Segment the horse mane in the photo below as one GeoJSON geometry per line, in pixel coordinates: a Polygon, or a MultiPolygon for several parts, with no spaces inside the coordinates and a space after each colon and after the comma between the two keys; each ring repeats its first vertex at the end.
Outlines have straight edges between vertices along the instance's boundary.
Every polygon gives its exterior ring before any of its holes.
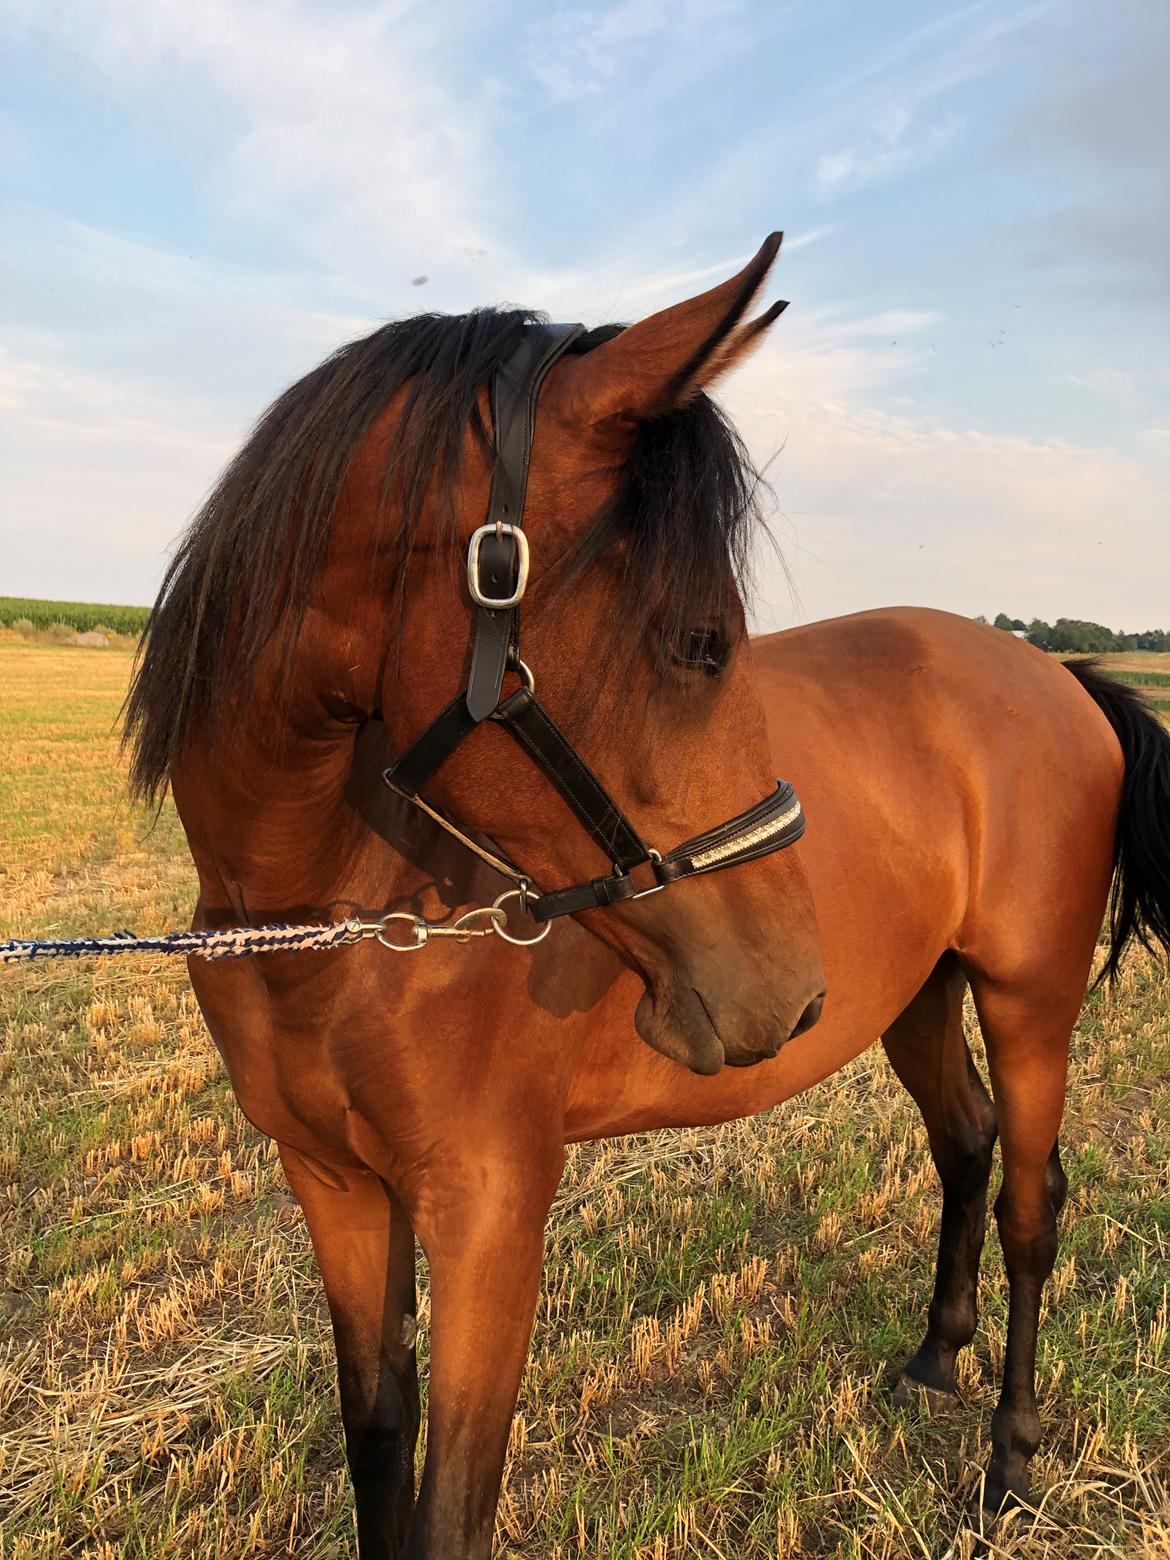
{"type": "MultiPolygon", "coordinates": [[[[291,658],[325,561],[334,511],[353,458],[380,413],[401,389],[408,392],[390,448],[383,488],[384,530],[376,531],[370,567],[389,549],[391,589],[399,596],[425,501],[436,489],[449,545],[458,544],[456,497],[467,427],[487,453],[492,440],[479,411],[479,396],[529,325],[545,319],[531,310],[484,308],[460,315],[425,314],[392,322],[339,349],[272,403],[197,513],[174,554],[153,607],[125,708],[124,742],[131,751],[131,792],[157,804],[165,793],[170,769],[194,730],[211,745],[248,692],[265,651],[291,658]]],[[[732,588],[745,586],[759,481],[740,439],[715,404],[701,394],[684,407],[638,426],[611,499],[588,527],[561,571],[569,582],[620,541],[626,542],[618,613],[623,644],[635,648],[653,620],[663,633],[676,638],[724,610],[732,588]]],[[[584,334],[569,350],[586,353],[624,328],[610,325],[584,334]]]]}

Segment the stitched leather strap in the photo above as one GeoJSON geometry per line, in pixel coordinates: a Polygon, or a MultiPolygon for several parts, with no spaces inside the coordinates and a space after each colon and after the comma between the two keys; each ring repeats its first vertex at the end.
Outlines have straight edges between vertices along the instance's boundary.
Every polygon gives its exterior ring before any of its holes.
{"type": "Polygon", "coordinates": [[[684,876],[691,876],[760,858],[795,842],[805,831],[805,816],[792,784],[778,780],[775,791],[761,802],[732,819],[684,842],[654,865],[655,878],[664,886],[684,876]]]}
{"type": "Polygon", "coordinates": [[[407,753],[385,772],[386,783],[405,797],[413,798],[479,722],[470,713],[465,696],[461,693],[450,703],[414,743],[407,753]]]}
{"type": "MultiPolygon", "coordinates": [[[[493,475],[486,524],[522,526],[538,395],[548,371],[585,327],[575,324],[534,328],[526,332],[517,350],[493,377],[491,403],[497,457],[493,475]]],[[[518,610],[478,607],[474,624],[472,657],[466,699],[472,717],[477,722],[489,717],[499,701],[509,652],[518,642],[518,610]]],[[[480,587],[483,594],[505,599],[513,593],[515,544],[505,535],[485,539],[481,550],[480,587]]]]}
{"type": "MultiPolygon", "coordinates": [[[[499,702],[509,651],[517,634],[518,614],[514,608],[490,609],[478,606],[476,612],[468,685],[463,702],[472,722],[477,723],[488,717],[499,702]]],[[[485,537],[480,549],[479,583],[482,594],[505,599],[512,594],[515,585],[517,554],[516,543],[507,535],[485,537]]]]}
{"type": "Polygon", "coordinates": [[[558,790],[588,834],[610,861],[626,870],[649,858],[647,846],[544,708],[527,688],[520,688],[501,703],[493,718],[505,727],[558,790]]]}
{"type": "Polygon", "coordinates": [[[538,896],[528,895],[528,912],[534,920],[541,924],[564,915],[577,914],[590,909],[603,908],[637,896],[639,891],[629,875],[592,879],[585,883],[543,893],[538,896]]]}
{"type": "Polygon", "coordinates": [[[556,324],[529,328],[513,355],[500,367],[493,379],[492,410],[498,459],[494,473],[486,523],[522,524],[538,395],[548,372],[573,341],[585,332],[582,324],[556,324]]]}
{"type": "MultiPolygon", "coordinates": [[[[664,858],[652,861],[653,878],[661,889],[686,878],[761,858],[796,842],[805,830],[804,814],[791,783],[778,781],[774,793],[738,816],[679,845],[664,858]]],[[[628,872],[541,894],[528,900],[532,919],[542,923],[558,916],[611,905],[649,893],[655,889],[639,889],[628,872]]]]}

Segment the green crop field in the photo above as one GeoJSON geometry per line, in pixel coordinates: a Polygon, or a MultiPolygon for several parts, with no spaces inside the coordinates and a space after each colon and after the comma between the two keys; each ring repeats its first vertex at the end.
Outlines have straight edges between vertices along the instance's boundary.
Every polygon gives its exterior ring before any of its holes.
{"type": "Polygon", "coordinates": [[[63,625],[79,632],[102,629],[125,635],[140,635],[149,616],[150,608],[107,604],[75,603],[0,596],[0,625],[8,627],[23,623],[29,624],[33,629],[44,630],[56,625],[63,625]]]}
{"type": "MultiPolygon", "coordinates": [[[[544,1296],[513,1430],[498,1533],[500,1554],[524,1560],[776,1560],[780,1557],[964,1557],[976,1551],[960,1523],[984,1458],[1004,1340],[1005,1287],[994,1233],[985,1256],[981,1331],[962,1368],[965,1405],[935,1418],[892,1402],[885,1381],[918,1341],[929,1298],[939,1197],[920,1122],[876,1048],[827,1084],[760,1119],[711,1130],[659,1134],[573,1150],[550,1227],[544,1296]]],[[[328,1324],[304,1228],[270,1147],[239,1115],[178,963],[141,957],[0,969],[0,1556],[7,1560],[353,1556],[354,1545],[328,1324]]],[[[1034,1466],[1044,1512],[1032,1532],[1009,1529],[991,1554],[1045,1558],[1170,1555],[1170,979],[1141,954],[1129,959],[1118,991],[1090,997],[1075,1037],[1065,1143],[1071,1190],[1042,1330],[1039,1391],[1047,1438],[1034,1466]]],[[[116,729],[130,655],[5,642],[0,655],[0,937],[186,925],[195,886],[181,831],[169,806],[156,825],[125,800],[116,729]]]]}

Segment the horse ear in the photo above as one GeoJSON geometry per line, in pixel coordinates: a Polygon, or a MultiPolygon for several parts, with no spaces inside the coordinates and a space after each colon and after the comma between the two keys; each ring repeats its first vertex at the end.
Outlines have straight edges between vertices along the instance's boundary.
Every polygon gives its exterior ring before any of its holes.
{"type": "Polygon", "coordinates": [[[592,426],[614,420],[635,421],[662,415],[684,404],[752,348],[786,305],[776,304],[752,324],[736,329],[762,285],[780,247],[782,233],[772,233],[746,267],[733,277],[705,293],[646,318],[584,355],[563,359],[564,369],[552,377],[549,386],[563,416],[579,425],[592,426]]]}
{"type": "Polygon", "coordinates": [[[772,305],[754,320],[740,328],[730,335],[704,366],[697,380],[690,389],[690,395],[707,388],[741,362],[759,345],[766,330],[788,306],[788,300],[781,300],[772,305]]]}

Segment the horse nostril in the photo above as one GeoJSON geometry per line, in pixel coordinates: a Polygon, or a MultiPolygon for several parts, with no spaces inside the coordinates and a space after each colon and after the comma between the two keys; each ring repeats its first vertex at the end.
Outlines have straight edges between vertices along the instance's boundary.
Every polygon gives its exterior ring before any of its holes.
{"type": "Polygon", "coordinates": [[[823,991],[809,1002],[792,1032],[792,1038],[796,1038],[811,1029],[820,1019],[824,1004],[825,992],[823,991]]]}

